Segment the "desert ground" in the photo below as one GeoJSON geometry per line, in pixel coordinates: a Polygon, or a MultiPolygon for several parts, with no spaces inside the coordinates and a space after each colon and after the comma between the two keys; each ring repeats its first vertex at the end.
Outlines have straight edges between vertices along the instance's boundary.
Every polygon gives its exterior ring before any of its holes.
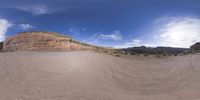
{"type": "Polygon", "coordinates": [[[0,53],[0,100],[200,100],[200,55],[194,54],[183,56],[160,58],[151,58],[134,57],[130,59],[122,57],[117,57],[101,53],[97,53],[92,51],[64,52],[21,52],[8,52],[0,53]]]}

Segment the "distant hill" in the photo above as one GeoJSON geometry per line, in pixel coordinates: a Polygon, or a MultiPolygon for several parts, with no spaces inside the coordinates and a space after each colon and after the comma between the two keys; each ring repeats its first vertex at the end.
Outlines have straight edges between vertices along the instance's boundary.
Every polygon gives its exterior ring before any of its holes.
{"type": "Polygon", "coordinates": [[[142,46],[140,47],[134,47],[123,49],[121,49],[123,52],[133,54],[146,54],[144,53],[153,54],[176,54],[181,53],[187,50],[190,50],[186,48],[179,48],[165,47],[154,47],[156,48],[152,47],[148,47],[142,46]]]}
{"type": "Polygon", "coordinates": [[[189,48],[192,50],[196,52],[200,52],[200,42],[198,42],[194,44],[189,48]]]}
{"type": "Polygon", "coordinates": [[[33,31],[31,32],[23,32],[11,37],[7,38],[3,43],[3,51],[9,51],[26,50],[51,50],[55,51],[60,50],[66,51],[81,50],[91,50],[97,48],[94,46],[79,42],[67,36],[62,35],[58,33],[50,32],[45,32],[33,31]]]}

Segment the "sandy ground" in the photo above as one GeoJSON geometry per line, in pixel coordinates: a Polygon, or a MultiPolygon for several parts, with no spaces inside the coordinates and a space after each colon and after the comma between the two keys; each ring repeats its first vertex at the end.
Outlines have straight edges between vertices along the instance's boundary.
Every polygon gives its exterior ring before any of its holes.
{"type": "Polygon", "coordinates": [[[163,59],[146,59],[142,60],[137,58],[129,59],[87,51],[82,52],[20,52],[0,53],[0,100],[200,100],[200,55],[192,55],[176,57],[171,57],[163,59]]]}

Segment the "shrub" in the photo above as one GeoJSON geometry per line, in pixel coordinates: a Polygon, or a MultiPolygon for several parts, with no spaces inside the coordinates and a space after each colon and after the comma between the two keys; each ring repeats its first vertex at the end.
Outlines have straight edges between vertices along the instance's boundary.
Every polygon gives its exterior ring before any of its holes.
{"type": "Polygon", "coordinates": [[[156,57],[161,57],[160,54],[156,54],[156,57]]]}
{"type": "Polygon", "coordinates": [[[168,54],[168,56],[172,56],[172,54],[168,54]]]}
{"type": "Polygon", "coordinates": [[[104,53],[108,53],[107,49],[106,51],[105,49],[104,53]]]}
{"type": "Polygon", "coordinates": [[[177,52],[175,55],[174,53],[174,56],[178,56],[177,52]]]}
{"type": "Polygon", "coordinates": [[[130,53],[130,55],[136,55],[136,53],[130,53]]]}
{"type": "Polygon", "coordinates": [[[163,56],[167,56],[167,54],[165,53],[162,54],[163,56]]]}
{"type": "Polygon", "coordinates": [[[120,55],[118,54],[115,55],[116,57],[120,57],[120,55]]]}
{"type": "Polygon", "coordinates": [[[123,53],[124,55],[128,55],[128,53],[126,52],[123,53]]]}
{"type": "Polygon", "coordinates": [[[149,56],[149,54],[147,53],[145,53],[144,56],[149,56]]]}

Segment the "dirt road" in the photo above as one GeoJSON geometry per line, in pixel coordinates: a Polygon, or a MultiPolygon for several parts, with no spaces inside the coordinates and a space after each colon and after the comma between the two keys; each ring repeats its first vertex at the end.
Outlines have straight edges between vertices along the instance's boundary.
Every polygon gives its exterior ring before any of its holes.
{"type": "Polygon", "coordinates": [[[20,52],[0,53],[0,100],[200,100],[200,55],[192,55],[176,57],[171,57],[163,59],[146,59],[144,60],[135,58],[129,59],[87,51],[82,52],[20,52]]]}

